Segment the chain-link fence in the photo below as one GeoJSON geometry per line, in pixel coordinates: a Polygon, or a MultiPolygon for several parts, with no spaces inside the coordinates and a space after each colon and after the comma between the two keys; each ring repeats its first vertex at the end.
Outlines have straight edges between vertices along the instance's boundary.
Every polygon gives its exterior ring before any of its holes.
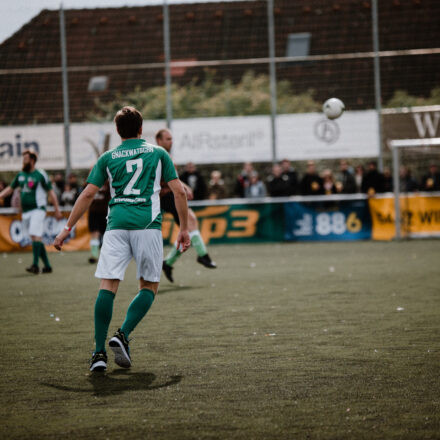
{"type": "MultiPolygon", "coordinates": [[[[435,0],[378,0],[378,28],[379,54],[373,51],[373,1],[345,0],[274,0],[268,9],[268,0],[216,3],[173,4],[168,6],[171,92],[173,118],[225,117],[271,115],[271,97],[269,65],[272,60],[276,68],[277,115],[318,112],[325,98],[336,96],[344,101],[348,110],[367,110],[376,108],[374,59],[378,54],[380,62],[380,100],[382,108],[440,104],[440,3],[435,0]],[[270,30],[267,26],[273,16],[274,58],[270,59],[270,30]]],[[[64,10],[67,68],[69,121],[65,121],[63,107],[62,56],[60,32],[60,12],[44,10],[15,34],[0,45],[0,124],[5,134],[0,151],[1,160],[33,140],[4,129],[10,126],[36,126],[40,124],[81,123],[111,120],[117,108],[128,102],[140,109],[147,120],[158,120],[162,126],[167,117],[166,54],[164,43],[164,6],[156,6],[71,10],[64,10]]],[[[281,147],[282,155],[289,155],[281,147]]]]}

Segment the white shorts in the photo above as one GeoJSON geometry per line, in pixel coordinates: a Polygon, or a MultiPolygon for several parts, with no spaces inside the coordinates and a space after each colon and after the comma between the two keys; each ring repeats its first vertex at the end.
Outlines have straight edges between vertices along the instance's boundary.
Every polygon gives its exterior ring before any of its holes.
{"type": "Polygon", "coordinates": [[[163,241],[161,229],[146,229],[144,230],[111,230],[105,232],[95,277],[103,279],[116,279],[123,280],[126,269],[132,257],[134,258],[137,266],[137,279],[143,278],[146,281],[155,282],[159,282],[161,274],[163,261],[163,241]]]}
{"type": "Polygon", "coordinates": [[[27,212],[22,212],[22,218],[23,232],[24,236],[33,236],[41,238],[43,236],[44,226],[44,222],[46,215],[46,211],[41,209],[34,209],[27,212]]]}

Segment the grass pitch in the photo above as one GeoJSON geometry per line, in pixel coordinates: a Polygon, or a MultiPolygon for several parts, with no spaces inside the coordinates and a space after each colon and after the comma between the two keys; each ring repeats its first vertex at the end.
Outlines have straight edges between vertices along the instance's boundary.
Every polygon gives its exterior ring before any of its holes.
{"type": "MultiPolygon", "coordinates": [[[[163,279],[160,292],[149,314],[132,334],[133,369],[126,371],[116,367],[110,354],[107,374],[89,374],[88,362],[93,346],[93,310],[98,284],[86,253],[52,254],[54,274],[31,276],[23,270],[31,258],[30,254],[0,255],[1,303],[1,438],[8,439],[315,439],[440,439],[440,240],[393,243],[330,243],[211,246],[210,253],[220,267],[209,271],[196,263],[193,249],[176,263],[174,285],[163,279]]],[[[116,298],[110,334],[122,323],[128,304],[136,293],[135,266],[131,263],[116,298]]]]}

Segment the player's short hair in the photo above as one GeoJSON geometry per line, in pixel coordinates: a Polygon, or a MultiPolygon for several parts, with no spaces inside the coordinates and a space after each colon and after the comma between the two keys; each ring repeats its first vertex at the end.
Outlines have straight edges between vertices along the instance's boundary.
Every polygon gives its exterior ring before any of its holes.
{"type": "Polygon", "coordinates": [[[157,142],[160,139],[162,139],[163,135],[165,132],[169,132],[170,130],[166,128],[162,128],[164,129],[161,129],[156,133],[155,138],[157,142]]]}
{"type": "Polygon", "coordinates": [[[38,158],[38,156],[37,152],[33,149],[27,149],[22,152],[22,156],[29,155],[30,159],[31,159],[35,162],[37,162],[38,158]]]}
{"type": "Polygon", "coordinates": [[[124,139],[133,138],[137,137],[139,133],[142,126],[143,120],[141,113],[133,107],[129,106],[125,106],[117,112],[114,119],[118,133],[124,139]]]}

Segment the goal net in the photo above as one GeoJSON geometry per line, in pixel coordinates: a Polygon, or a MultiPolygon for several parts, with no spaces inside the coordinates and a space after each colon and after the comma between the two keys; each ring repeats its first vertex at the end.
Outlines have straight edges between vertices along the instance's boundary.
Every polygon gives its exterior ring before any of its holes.
{"type": "Polygon", "coordinates": [[[392,167],[395,219],[395,236],[397,240],[404,238],[440,237],[440,138],[430,138],[426,139],[402,139],[389,141],[389,145],[392,152],[392,167]]]}

